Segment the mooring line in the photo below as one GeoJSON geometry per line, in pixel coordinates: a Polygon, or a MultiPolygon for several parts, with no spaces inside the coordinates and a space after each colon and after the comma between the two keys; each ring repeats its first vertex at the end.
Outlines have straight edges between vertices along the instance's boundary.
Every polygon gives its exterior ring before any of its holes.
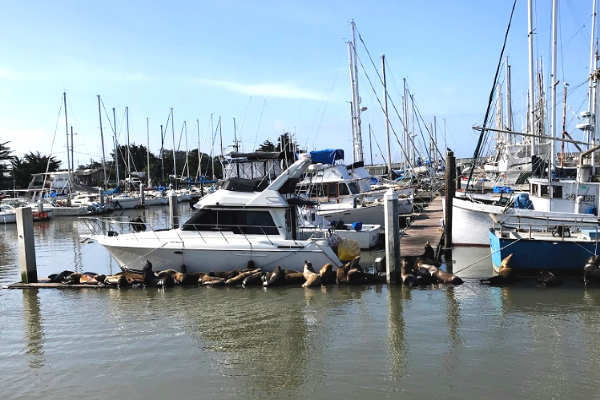
{"type": "Polygon", "coordinates": [[[469,265],[453,273],[456,274],[470,267],[487,258],[492,256],[492,255],[501,251],[509,247],[523,239],[524,238],[520,238],[515,241],[503,247],[496,251],[489,254],[469,265]]]}

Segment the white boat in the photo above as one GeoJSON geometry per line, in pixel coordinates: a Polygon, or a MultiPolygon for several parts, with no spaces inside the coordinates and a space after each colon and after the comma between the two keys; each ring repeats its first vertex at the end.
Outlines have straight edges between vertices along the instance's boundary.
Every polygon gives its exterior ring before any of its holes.
{"type": "Polygon", "coordinates": [[[125,193],[126,194],[113,195],[110,200],[115,210],[133,209],[140,203],[140,199],[137,195],[133,195],[125,193]]]}
{"type": "MultiPolygon", "coordinates": [[[[338,267],[341,263],[326,240],[298,240],[291,223],[296,206],[289,204],[286,198],[292,195],[285,184],[290,180],[297,180],[310,164],[310,157],[303,157],[283,173],[262,192],[239,192],[222,189],[204,197],[195,205],[198,211],[178,229],[162,230],[148,230],[138,233],[108,234],[116,224],[92,225],[100,229],[87,238],[95,240],[107,249],[123,269],[142,269],[147,259],[159,268],[172,268],[178,270],[185,264],[189,272],[225,271],[234,268],[245,268],[251,259],[255,266],[267,271],[277,266],[300,270],[307,259],[317,269],[329,262],[338,267]]],[[[101,223],[102,219],[96,219],[94,223],[101,223]]]]}
{"type": "Polygon", "coordinates": [[[15,208],[7,204],[0,204],[0,223],[7,224],[12,223],[16,223],[16,212],[15,208]]]}

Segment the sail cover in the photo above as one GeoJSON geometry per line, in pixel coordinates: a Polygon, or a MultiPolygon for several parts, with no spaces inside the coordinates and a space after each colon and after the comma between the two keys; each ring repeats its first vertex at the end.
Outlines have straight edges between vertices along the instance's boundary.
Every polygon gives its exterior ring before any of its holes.
{"type": "Polygon", "coordinates": [[[313,151],[309,152],[313,163],[334,164],[335,160],[339,160],[344,158],[344,149],[324,149],[326,150],[313,151]]]}

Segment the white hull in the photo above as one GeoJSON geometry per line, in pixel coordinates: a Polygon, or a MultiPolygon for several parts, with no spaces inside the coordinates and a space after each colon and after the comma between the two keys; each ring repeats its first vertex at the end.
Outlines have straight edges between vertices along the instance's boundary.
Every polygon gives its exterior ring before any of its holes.
{"type": "Polygon", "coordinates": [[[128,209],[133,209],[139,204],[140,200],[138,197],[113,197],[111,200],[115,210],[128,209]]]}
{"type": "Polygon", "coordinates": [[[0,223],[6,224],[15,223],[16,223],[16,213],[3,212],[1,213],[0,214],[0,223]]]}
{"type": "Polygon", "coordinates": [[[506,207],[471,202],[471,201],[453,198],[453,207],[452,237],[454,245],[474,245],[489,246],[489,230],[493,225],[492,217],[507,226],[529,226],[541,228],[566,223],[579,224],[583,222],[588,223],[598,223],[598,218],[590,214],[579,214],[560,212],[551,212],[509,208],[504,211],[506,207]]]}
{"type": "MultiPolygon", "coordinates": [[[[362,229],[358,231],[350,229],[346,230],[336,230],[332,231],[335,235],[356,241],[361,249],[370,249],[376,246],[378,243],[380,235],[380,225],[364,225],[363,223],[362,229]]],[[[329,229],[313,227],[301,227],[299,230],[299,238],[305,240],[314,235],[314,237],[325,237],[325,235],[329,234],[329,229]]],[[[346,224],[349,229],[350,225],[346,224]]]]}
{"type": "Polygon", "coordinates": [[[246,268],[248,261],[253,260],[256,267],[269,271],[278,265],[284,268],[302,271],[305,259],[310,261],[317,270],[329,262],[337,266],[342,265],[325,241],[297,241],[290,247],[290,241],[275,237],[239,235],[223,231],[224,236],[212,237],[207,234],[202,236],[197,232],[170,230],[118,235],[117,237],[97,236],[91,237],[105,247],[122,268],[141,270],[148,259],[156,270],[169,268],[179,270],[184,263],[189,272],[227,271],[235,268],[240,269],[246,268]]]}
{"type": "Polygon", "coordinates": [[[56,207],[45,205],[43,207],[44,211],[52,212],[52,217],[61,217],[80,216],[84,216],[90,214],[87,206],[65,207],[56,207]]]}
{"type": "MultiPolygon", "coordinates": [[[[353,209],[351,205],[341,203],[337,205],[323,205],[319,206],[318,214],[328,220],[333,221],[341,220],[346,223],[361,222],[364,224],[384,226],[385,215],[383,203],[379,203],[366,206],[359,206],[353,209]]],[[[407,198],[402,198],[398,200],[399,212],[400,215],[411,214],[413,210],[412,200],[407,198]]]]}
{"type": "Polygon", "coordinates": [[[166,198],[145,198],[145,205],[147,206],[151,206],[164,205],[168,204],[168,198],[164,197],[166,198]]]}

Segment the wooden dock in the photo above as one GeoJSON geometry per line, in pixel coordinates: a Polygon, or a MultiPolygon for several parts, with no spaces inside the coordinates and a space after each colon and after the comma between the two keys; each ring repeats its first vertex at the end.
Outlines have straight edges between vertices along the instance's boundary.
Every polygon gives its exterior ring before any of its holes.
{"type": "Polygon", "coordinates": [[[400,252],[401,256],[422,254],[426,242],[429,241],[430,244],[436,251],[441,241],[443,233],[443,205],[441,196],[437,196],[423,211],[421,214],[416,214],[409,227],[404,229],[404,234],[401,238],[400,243],[400,252]]]}

